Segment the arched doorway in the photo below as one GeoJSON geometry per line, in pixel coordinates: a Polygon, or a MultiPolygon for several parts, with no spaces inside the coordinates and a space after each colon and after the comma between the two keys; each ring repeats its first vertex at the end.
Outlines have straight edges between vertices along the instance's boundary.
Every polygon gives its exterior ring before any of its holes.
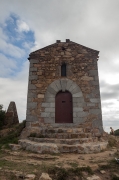
{"type": "Polygon", "coordinates": [[[57,93],[55,99],[55,123],[73,123],[73,115],[72,100],[72,96],[70,92],[67,91],[63,92],[61,91],[57,93]]]}

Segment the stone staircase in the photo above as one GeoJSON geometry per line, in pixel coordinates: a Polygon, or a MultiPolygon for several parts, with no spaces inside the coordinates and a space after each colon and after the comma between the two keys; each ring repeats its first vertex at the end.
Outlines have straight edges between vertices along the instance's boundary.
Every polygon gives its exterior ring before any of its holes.
{"type": "Polygon", "coordinates": [[[107,141],[106,141],[101,137],[97,137],[93,134],[90,132],[85,132],[85,130],[81,128],[41,128],[39,133],[31,133],[31,134],[27,139],[23,139],[19,140],[19,143],[24,149],[39,153],[91,153],[100,152],[101,150],[105,150],[107,146],[107,141]]]}

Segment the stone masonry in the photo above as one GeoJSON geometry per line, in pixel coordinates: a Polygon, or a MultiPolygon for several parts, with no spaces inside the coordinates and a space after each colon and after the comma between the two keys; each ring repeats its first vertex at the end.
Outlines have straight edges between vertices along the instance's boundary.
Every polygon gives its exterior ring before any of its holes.
{"type": "Polygon", "coordinates": [[[7,110],[4,124],[7,125],[9,125],[18,124],[19,122],[17,111],[15,102],[12,101],[12,103],[11,101],[7,110]]]}
{"type": "Polygon", "coordinates": [[[83,128],[85,132],[90,132],[99,134],[103,132],[101,106],[99,84],[98,71],[97,64],[99,51],[91,49],[71,41],[67,38],[66,42],[61,42],[58,40],[53,44],[43,48],[31,53],[28,58],[30,63],[29,74],[28,92],[27,103],[27,112],[26,123],[27,135],[32,132],[38,132],[44,127],[54,127],[52,128],[62,127],[69,128],[74,127],[83,128]],[[73,108],[73,123],[55,123],[55,100],[56,94],[60,91],[65,92],[66,90],[72,94],[73,108]],[[61,77],[61,67],[64,62],[66,65],[66,77],[61,77]]]}

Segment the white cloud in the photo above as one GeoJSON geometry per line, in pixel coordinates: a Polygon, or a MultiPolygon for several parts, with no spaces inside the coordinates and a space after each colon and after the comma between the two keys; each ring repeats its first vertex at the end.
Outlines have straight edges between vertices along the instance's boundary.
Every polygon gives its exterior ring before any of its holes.
{"type": "Polygon", "coordinates": [[[5,54],[9,55],[13,57],[20,58],[24,56],[25,52],[23,49],[21,49],[18,47],[10,43],[9,40],[8,36],[3,32],[2,28],[0,28],[0,51],[1,51],[5,54]]]}
{"type": "Polygon", "coordinates": [[[17,69],[16,61],[10,58],[8,58],[2,54],[0,52],[0,77],[5,77],[9,75],[13,72],[13,70],[17,69]]]}
{"type": "Polygon", "coordinates": [[[9,40],[8,39],[7,35],[4,34],[2,28],[0,28],[0,38],[5,41],[9,40]]]}
{"type": "Polygon", "coordinates": [[[26,101],[27,95],[28,78],[28,68],[29,64],[28,61],[24,63],[22,70],[16,77],[12,78],[0,78],[0,104],[4,104],[4,109],[8,110],[7,109],[10,102],[11,101],[15,101],[18,113],[18,114],[20,121],[25,119],[26,115],[26,105],[27,99],[26,101]]]}
{"type": "Polygon", "coordinates": [[[16,46],[14,46],[14,45],[4,41],[1,39],[0,42],[0,50],[5,54],[12,56],[12,57],[21,58],[25,55],[25,51],[22,49],[16,46]]]}
{"type": "Polygon", "coordinates": [[[17,20],[17,30],[20,32],[28,32],[30,29],[26,22],[25,22],[21,20],[17,20]]]}

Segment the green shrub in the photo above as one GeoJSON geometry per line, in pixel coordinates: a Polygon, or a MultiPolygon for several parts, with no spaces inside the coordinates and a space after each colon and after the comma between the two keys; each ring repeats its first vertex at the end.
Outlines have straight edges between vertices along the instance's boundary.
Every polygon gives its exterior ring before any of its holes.
{"type": "Polygon", "coordinates": [[[68,173],[66,169],[61,168],[59,172],[58,170],[57,176],[57,180],[65,180],[66,178],[67,176],[68,178],[68,173]]]}
{"type": "Polygon", "coordinates": [[[1,130],[4,125],[5,115],[6,112],[3,110],[3,105],[0,105],[0,128],[1,130]]]}
{"type": "Polygon", "coordinates": [[[68,178],[68,171],[67,170],[63,168],[51,167],[48,169],[48,173],[50,174],[54,174],[55,175],[55,179],[58,180],[65,180],[66,178],[67,176],[68,178]]]}
{"type": "Polygon", "coordinates": [[[117,145],[117,142],[115,138],[111,136],[110,136],[108,140],[108,147],[112,147],[117,145]]]}
{"type": "Polygon", "coordinates": [[[117,136],[119,136],[119,129],[118,129],[114,131],[114,135],[117,136]]]}
{"type": "Polygon", "coordinates": [[[31,133],[30,133],[29,137],[36,137],[37,135],[37,133],[33,132],[31,133]]]}
{"type": "Polygon", "coordinates": [[[71,172],[78,176],[78,175],[81,176],[83,174],[81,173],[85,171],[86,172],[89,172],[87,173],[92,175],[93,173],[92,169],[88,166],[86,167],[81,167],[73,168],[69,169],[69,172],[71,172]]]}
{"type": "Polygon", "coordinates": [[[71,168],[68,169],[55,167],[51,167],[48,169],[48,173],[50,174],[54,174],[54,176],[55,174],[54,179],[59,180],[64,180],[68,179],[68,177],[72,178],[72,180],[74,175],[80,177],[84,176],[83,175],[82,171],[83,172],[89,172],[87,173],[92,175],[93,173],[92,169],[88,166],[87,167],[83,167],[71,168]]]}
{"type": "Polygon", "coordinates": [[[24,120],[23,122],[19,123],[19,124],[14,126],[10,132],[7,132],[9,133],[5,136],[3,137],[0,137],[0,148],[1,150],[2,146],[8,147],[9,142],[10,143],[14,143],[17,144],[18,142],[19,137],[24,127],[25,127],[26,121],[24,120]]]}
{"type": "Polygon", "coordinates": [[[119,177],[115,176],[113,176],[112,180],[119,180],[119,177]]]}

